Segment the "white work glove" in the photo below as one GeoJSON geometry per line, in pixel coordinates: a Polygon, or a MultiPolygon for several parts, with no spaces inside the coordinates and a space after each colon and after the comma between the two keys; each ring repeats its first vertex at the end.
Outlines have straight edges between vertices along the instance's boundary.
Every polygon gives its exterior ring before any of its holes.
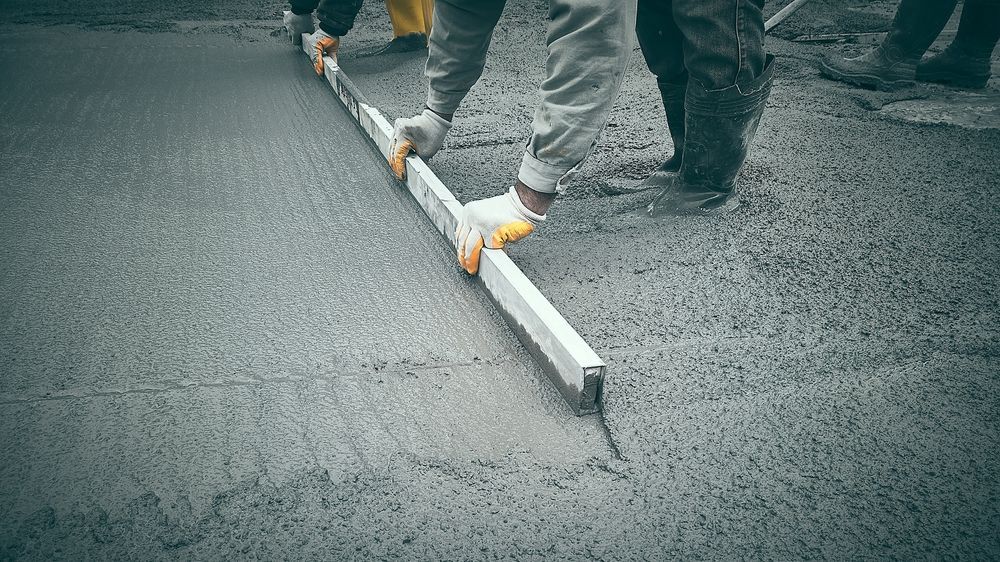
{"type": "Polygon", "coordinates": [[[308,39],[309,53],[314,65],[317,74],[322,76],[324,71],[324,65],[323,56],[329,56],[336,60],[340,41],[339,37],[330,35],[321,29],[314,32],[308,39]]]}
{"type": "Polygon", "coordinates": [[[305,14],[297,15],[290,11],[286,11],[284,15],[283,22],[292,44],[297,45],[301,45],[302,39],[301,35],[304,33],[313,33],[315,29],[311,13],[305,14]]]}
{"type": "Polygon", "coordinates": [[[481,251],[484,246],[493,249],[503,248],[505,244],[518,241],[532,233],[535,227],[546,219],[546,215],[539,215],[526,208],[520,199],[513,185],[508,192],[499,196],[471,202],[465,205],[455,234],[459,264],[470,274],[475,275],[478,271],[481,251]]]}
{"type": "Polygon", "coordinates": [[[400,118],[395,121],[392,140],[390,146],[390,165],[399,179],[404,179],[406,167],[404,161],[412,150],[423,158],[428,159],[440,150],[445,137],[453,124],[429,109],[425,109],[422,113],[410,118],[400,118]]]}

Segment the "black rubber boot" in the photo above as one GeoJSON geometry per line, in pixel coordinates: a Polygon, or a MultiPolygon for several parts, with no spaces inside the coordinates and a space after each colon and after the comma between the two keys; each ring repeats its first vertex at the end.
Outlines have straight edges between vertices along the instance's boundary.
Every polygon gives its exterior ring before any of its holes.
{"type": "Polygon", "coordinates": [[[967,88],[984,88],[990,78],[992,53],[1000,37],[1000,2],[993,3],[971,0],[967,0],[963,8],[958,31],[954,40],[944,51],[920,62],[916,71],[916,78],[922,81],[942,83],[967,88]]]}
{"type": "Polygon", "coordinates": [[[424,33],[414,32],[393,39],[384,47],[371,54],[374,55],[379,55],[412,52],[427,49],[427,37],[424,33]]]}
{"type": "Polygon", "coordinates": [[[846,59],[838,55],[828,54],[820,64],[821,73],[831,79],[880,90],[893,90],[912,85],[915,79],[917,65],[921,57],[943,28],[952,14],[957,0],[903,0],[900,4],[893,22],[893,27],[882,44],[873,51],[859,57],[846,59]]]}
{"type": "Polygon", "coordinates": [[[670,181],[669,176],[673,175],[680,169],[685,137],[685,94],[688,82],[686,78],[684,80],[674,83],[658,83],[665,111],[669,133],[673,142],[673,153],[652,175],[640,184],[645,189],[665,186],[670,181]]]}
{"type": "Polygon", "coordinates": [[[685,103],[686,115],[683,157],[679,171],[670,177],[669,183],[647,208],[651,215],[719,214],[735,209],[739,203],[735,180],[748,154],[770,91],[773,75],[773,56],[768,55],[763,73],[751,83],[742,87],[734,86],[720,90],[707,90],[694,80],[688,85],[685,103]]]}

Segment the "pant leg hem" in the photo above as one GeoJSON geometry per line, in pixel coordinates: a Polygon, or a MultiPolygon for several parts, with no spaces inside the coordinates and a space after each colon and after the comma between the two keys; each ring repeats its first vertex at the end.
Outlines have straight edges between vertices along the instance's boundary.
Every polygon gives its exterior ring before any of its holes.
{"type": "Polygon", "coordinates": [[[576,167],[570,168],[555,166],[541,161],[526,151],[523,156],[521,165],[518,174],[518,179],[533,190],[543,193],[563,193],[569,180],[576,167]]]}

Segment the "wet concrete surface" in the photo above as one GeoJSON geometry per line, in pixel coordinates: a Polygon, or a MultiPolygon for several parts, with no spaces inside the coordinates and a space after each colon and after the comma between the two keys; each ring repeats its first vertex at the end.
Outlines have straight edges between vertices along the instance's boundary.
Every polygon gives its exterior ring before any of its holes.
{"type": "MultiPolygon", "coordinates": [[[[618,458],[552,407],[544,382],[500,388],[539,424],[560,437],[580,432],[584,444],[553,459],[528,445],[522,434],[499,455],[489,437],[463,456],[414,438],[408,451],[370,456],[387,462],[353,463],[337,456],[337,443],[360,441],[375,451],[413,419],[333,420],[324,439],[295,438],[295,429],[236,429],[242,416],[258,420],[287,400],[282,428],[331,417],[321,398],[324,381],[300,381],[272,394],[263,382],[198,395],[215,406],[194,435],[253,454],[248,467],[203,488],[215,494],[206,508],[170,491],[137,485],[111,504],[41,500],[17,517],[4,516],[3,552],[20,558],[72,553],[170,558],[252,555],[266,557],[547,558],[990,558],[1000,556],[1000,401],[1000,290],[996,277],[1000,231],[1000,130],[905,121],[880,111],[898,101],[957,97],[956,90],[926,85],[891,94],[864,91],[820,78],[815,61],[830,48],[853,53],[855,45],[818,46],[787,42],[780,31],[768,47],[779,56],[777,82],[743,178],[744,207],[731,217],[650,222],[635,213],[653,194],[609,197],[607,186],[632,185],[653,169],[671,150],[654,85],[637,51],[611,123],[583,175],[555,206],[543,230],[511,251],[517,263],[609,363],[604,417],[618,458]],[[286,435],[296,443],[275,454],[275,435],[286,435]],[[277,479],[258,468],[271,459],[277,479]],[[334,461],[310,463],[309,451],[334,461]]],[[[544,3],[511,2],[495,36],[486,74],[469,98],[433,168],[463,201],[498,193],[512,181],[527,134],[543,69],[544,3]]],[[[389,27],[380,5],[371,3],[344,44],[343,65],[372,101],[392,117],[417,112],[424,96],[420,55],[362,58],[351,55],[383,42],[389,27]]],[[[77,404],[46,431],[33,430],[25,404],[3,405],[14,442],[4,450],[31,459],[28,450],[73,431],[89,407],[129,428],[137,466],[156,451],[145,444],[153,416],[187,417],[187,396],[177,401],[112,407],[77,404]]],[[[786,23],[789,38],[809,32],[884,31],[894,3],[815,1],[786,23]]],[[[258,23],[228,35],[251,52],[275,57],[273,73],[301,85],[304,59],[258,23]]],[[[452,257],[430,237],[423,239],[437,277],[448,278],[452,257]]],[[[50,471],[20,460],[5,465],[4,488],[39,471],[43,480],[50,471]]],[[[57,382],[75,375],[40,348],[47,340],[33,338],[57,382]]],[[[310,99],[304,86],[293,88],[299,105],[310,99]]],[[[108,466],[97,454],[72,461],[108,466]]],[[[217,357],[216,368],[232,368],[233,357],[217,357]]],[[[364,389],[370,372],[358,371],[355,384],[364,389]]],[[[348,405],[368,394],[367,388],[344,398],[348,405]]],[[[417,434],[438,436],[435,420],[417,434]]],[[[306,349],[286,341],[288,358],[306,349]]],[[[190,470],[188,461],[176,456],[175,471],[190,470]]],[[[227,88],[240,79],[219,69],[227,88]]],[[[226,18],[257,17],[235,8],[226,18]]],[[[161,359],[183,366],[183,353],[161,359]]],[[[200,19],[179,8],[178,21],[200,19]]],[[[109,428],[94,441],[114,442],[109,428]]],[[[476,419],[467,412],[456,412],[453,420],[476,419]]],[[[506,347],[486,356],[500,362],[506,347]]],[[[276,123],[266,132],[284,139],[276,123]]],[[[247,202],[245,213],[264,212],[247,202]]]]}
{"type": "MultiPolygon", "coordinates": [[[[888,95],[860,90],[819,78],[815,63],[827,49],[860,50],[856,45],[810,46],[773,39],[768,47],[779,56],[778,78],[754,149],[743,175],[744,209],[727,218],[650,221],[635,214],[653,195],[607,197],[605,186],[635,185],[669,154],[670,144],[653,81],[636,51],[619,103],[601,142],[571,191],[557,202],[540,236],[511,250],[515,260],[610,364],[604,399],[606,421],[661,542],[648,541],[649,550],[688,556],[777,558],[881,556],[997,556],[1000,475],[1000,346],[998,285],[1000,226],[998,129],[910,123],[878,111],[908,99],[941,100],[938,121],[983,123],[989,112],[949,102],[966,94],[928,84],[888,95]]],[[[431,165],[463,201],[496,194],[513,180],[543,75],[544,31],[541,8],[509,9],[494,41],[485,77],[469,97],[442,152],[431,165]]],[[[374,102],[396,116],[415,112],[424,97],[419,86],[399,92],[399,74],[420,75],[416,57],[385,73],[374,60],[344,56],[343,65],[374,102]]],[[[867,20],[876,6],[859,6],[848,20],[867,20]]],[[[983,95],[996,99],[997,78],[983,95]]]]}
{"type": "Polygon", "coordinates": [[[244,46],[227,39],[30,29],[9,31],[0,42],[2,74],[18,78],[0,89],[3,148],[0,163],[0,261],[4,264],[0,290],[0,423],[4,437],[0,465],[0,507],[9,541],[12,525],[43,509],[114,511],[149,493],[204,512],[220,493],[250,478],[279,486],[305,471],[321,473],[332,481],[386,471],[397,458],[484,462],[518,453],[536,462],[584,463],[612,455],[596,418],[575,418],[469,279],[452,266],[453,254],[334,100],[325,82],[308,74],[308,62],[284,45],[244,46]],[[61,56],[63,40],[81,44],[72,57],[61,56]]]}

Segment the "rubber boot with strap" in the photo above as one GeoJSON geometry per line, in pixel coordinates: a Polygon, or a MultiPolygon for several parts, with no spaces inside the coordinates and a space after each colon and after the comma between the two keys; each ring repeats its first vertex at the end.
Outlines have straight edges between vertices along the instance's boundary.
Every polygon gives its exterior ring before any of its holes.
{"type": "Polygon", "coordinates": [[[648,207],[650,215],[720,214],[734,209],[740,204],[735,182],[748,154],[769,95],[773,78],[774,57],[768,54],[763,73],[750,84],[732,86],[719,90],[706,90],[697,80],[691,80],[687,89],[685,104],[686,117],[683,155],[679,171],[670,177],[669,182],[648,207]]]}

